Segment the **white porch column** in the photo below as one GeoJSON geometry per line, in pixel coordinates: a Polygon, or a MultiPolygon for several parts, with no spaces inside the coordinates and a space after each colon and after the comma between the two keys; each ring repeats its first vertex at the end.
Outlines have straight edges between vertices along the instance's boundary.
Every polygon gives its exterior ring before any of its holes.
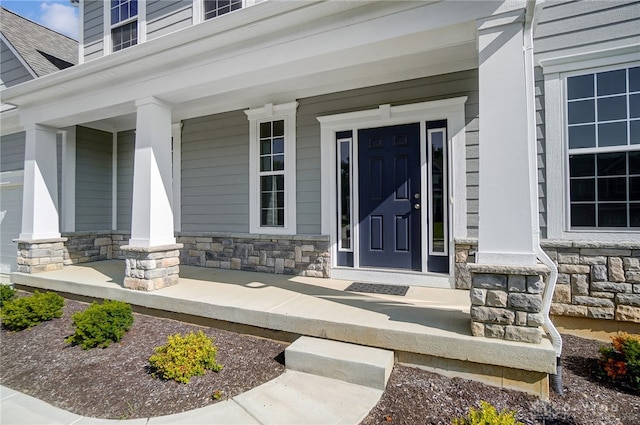
{"type": "Polygon", "coordinates": [[[173,216],[172,207],[173,197],[172,193],[171,112],[170,107],[156,98],[150,97],[136,101],[137,113],[135,147],[133,189],[131,238],[128,244],[132,247],[148,247],[170,245],[175,244],[173,216]]]}
{"type": "Polygon", "coordinates": [[[533,224],[538,210],[535,201],[537,196],[531,192],[536,187],[530,180],[537,178],[529,159],[525,67],[525,55],[523,45],[524,9],[490,18],[478,22],[479,74],[479,234],[477,262],[483,264],[506,265],[536,265],[534,246],[533,224]]]}
{"type": "Polygon", "coordinates": [[[19,239],[24,241],[54,239],[60,238],[58,206],[56,137],[57,133],[56,129],[34,124],[29,124],[24,126],[26,132],[22,220],[22,226],[19,239]]]}

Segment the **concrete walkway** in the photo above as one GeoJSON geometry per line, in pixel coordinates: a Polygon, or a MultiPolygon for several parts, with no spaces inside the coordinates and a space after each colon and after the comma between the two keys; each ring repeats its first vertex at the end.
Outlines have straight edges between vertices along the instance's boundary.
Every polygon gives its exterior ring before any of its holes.
{"type": "Polygon", "coordinates": [[[122,287],[125,262],[113,260],[66,267],[62,270],[29,275],[18,273],[12,274],[12,282],[34,288],[59,291],[101,299],[106,298],[124,301],[133,305],[289,333],[295,336],[304,335],[391,350],[396,353],[396,361],[427,365],[433,370],[454,376],[476,379],[497,386],[524,390],[546,398],[549,394],[542,377],[555,372],[556,353],[547,339],[538,345],[472,336],[470,330],[470,303],[468,291],[411,287],[405,296],[366,294],[343,291],[352,281],[322,279],[182,266],[180,284],[151,292],[134,291],[122,287]]]}

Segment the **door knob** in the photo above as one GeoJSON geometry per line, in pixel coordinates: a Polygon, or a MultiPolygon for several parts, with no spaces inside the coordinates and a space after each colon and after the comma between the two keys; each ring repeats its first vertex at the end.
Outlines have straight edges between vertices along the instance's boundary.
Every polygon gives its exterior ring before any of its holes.
{"type": "Polygon", "coordinates": [[[420,209],[420,205],[421,204],[417,203],[415,204],[414,205],[414,209],[418,210],[420,209]]]}

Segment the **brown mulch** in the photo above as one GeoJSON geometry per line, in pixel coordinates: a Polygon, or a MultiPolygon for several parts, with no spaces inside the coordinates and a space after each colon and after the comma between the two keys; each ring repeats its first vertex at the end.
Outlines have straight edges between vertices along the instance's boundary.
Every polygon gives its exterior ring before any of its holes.
{"type": "MultiPolygon", "coordinates": [[[[276,377],[284,371],[282,354],[285,344],[255,337],[136,313],[134,325],[121,342],[104,349],[83,350],[65,343],[64,339],[73,332],[70,315],[86,308],[87,304],[67,299],[63,317],[19,333],[0,329],[0,384],[36,397],[59,407],[81,415],[102,418],[134,418],[166,415],[205,406],[215,402],[213,392],[222,391],[222,400],[237,395],[276,377]],[[148,359],[155,347],[166,343],[167,336],[201,329],[213,337],[218,348],[218,361],[225,366],[221,373],[207,372],[205,376],[195,377],[187,385],[153,378],[148,372],[148,359]]],[[[450,424],[452,418],[465,415],[471,406],[479,407],[479,400],[488,401],[499,409],[517,410],[517,419],[525,424],[562,425],[616,424],[640,425],[640,395],[599,380],[596,376],[599,342],[564,334],[563,373],[564,395],[551,394],[551,402],[544,402],[520,392],[505,390],[458,378],[449,378],[411,367],[396,365],[382,398],[361,424],[365,425],[382,424],[450,424]]]]}

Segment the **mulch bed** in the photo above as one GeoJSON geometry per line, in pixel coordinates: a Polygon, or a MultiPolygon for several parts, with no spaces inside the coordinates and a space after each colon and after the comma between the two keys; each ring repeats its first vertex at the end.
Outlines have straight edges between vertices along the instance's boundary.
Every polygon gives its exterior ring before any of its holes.
{"type": "MultiPolygon", "coordinates": [[[[215,402],[214,392],[221,391],[223,400],[244,392],[280,375],[284,370],[282,353],[286,345],[275,341],[136,313],[134,325],[121,342],[104,349],[83,350],[65,343],[64,339],[73,332],[70,315],[87,307],[86,303],[67,299],[63,317],[19,333],[0,329],[0,383],[77,414],[100,418],[134,418],[166,415],[205,406],[215,402]],[[153,352],[154,347],[165,344],[169,335],[201,330],[213,337],[218,348],[218,361],[225,366],[221,373],[207,372],[204,376],[192,378],[188,385],[153,378],[148,372],[148,358],[153,352]]],[[[517,419],[526,424],[604,425],[611,424],[640,425],[640,394],[618,388],[596,377],[599,342],[564,334],[563,373],[565,392],[563,396],[552,393],[550,402],[544,402],[520,392],[505,390],[458,378],[448,378],[422,370],[400,365],[395,366],[383,397],[361,424],[450,424],[452,418],[465,415],[471,406],[479,407],[479,400],[488,401],[499,409],[517,410],[517,419]]]]}

